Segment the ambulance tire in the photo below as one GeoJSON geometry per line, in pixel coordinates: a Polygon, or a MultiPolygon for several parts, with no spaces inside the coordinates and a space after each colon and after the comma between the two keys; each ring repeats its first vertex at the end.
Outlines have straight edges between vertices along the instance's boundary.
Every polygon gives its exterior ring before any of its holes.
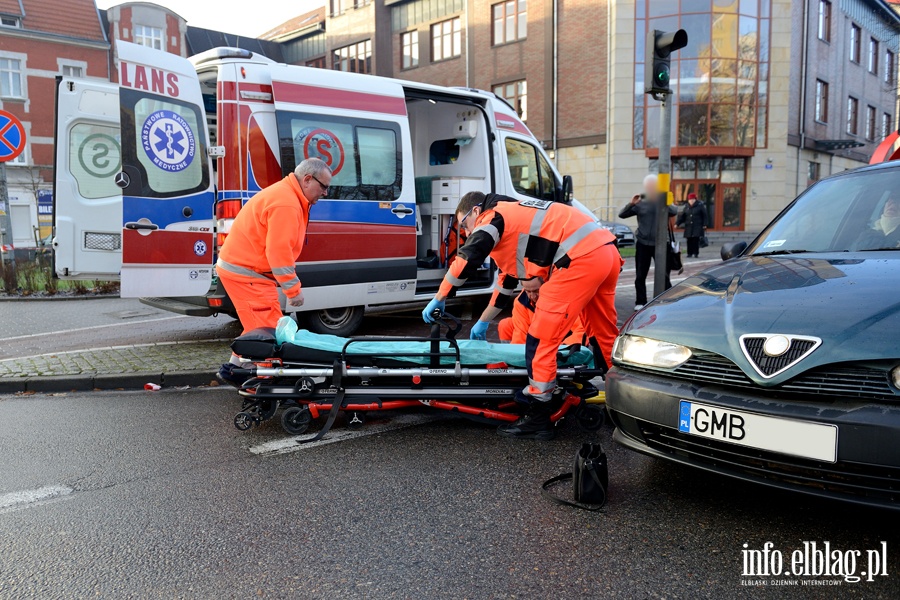
{"type": "Polygon", "coordinates": [[[364,316],[364,308],[361,306],[349,307],[313,311],[306,313],[298,314],[298,321],[303,319],[308,330],[315,333],[347,337],[353,335],[361,324],[364,316]]]}

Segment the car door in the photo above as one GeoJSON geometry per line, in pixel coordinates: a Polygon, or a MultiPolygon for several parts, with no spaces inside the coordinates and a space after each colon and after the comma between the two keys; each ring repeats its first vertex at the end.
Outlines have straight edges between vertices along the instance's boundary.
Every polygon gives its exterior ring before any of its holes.
{"type": "Polygon", "coordinates": [[[118,279],[122,264],[122,192],[114,183],[115,176],[121,169],[118,86],[114,83],[80,79],[60,78],[57,82],[53,208],[53,243],[55,272],[62,279],[118,279]]]}
{"type": "Polygon", "coordinates": [[[214,185],[208,149],[209,143],[202,95],[197,74],[190,62],[178,56],[117,40],[122,154],[122,169],[116,176],[116,183],[122,190],[122,248],[121,297],[204,295],[210,288],[214,255],[213,225],[214,221],[214,185]]]}

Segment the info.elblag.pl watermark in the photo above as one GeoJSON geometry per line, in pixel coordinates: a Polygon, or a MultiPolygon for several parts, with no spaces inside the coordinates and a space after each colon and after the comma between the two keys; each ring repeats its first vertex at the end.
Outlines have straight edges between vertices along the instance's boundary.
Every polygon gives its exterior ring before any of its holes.
{"type": "Polygon", "coordinates": [[[766,542],[761,549],[751,549],[747,543],[743,544],[741,586],[838,586],[847,583],[854,584],[863,581],[871,582],[879,578],[888,576],[887,565],[888,555],[887,542],[883,541],[876,548],[864,550],[834,548],[829,542],[803,541],[801,547],[785,553],[775,547],[773,542],[766,542]]]}

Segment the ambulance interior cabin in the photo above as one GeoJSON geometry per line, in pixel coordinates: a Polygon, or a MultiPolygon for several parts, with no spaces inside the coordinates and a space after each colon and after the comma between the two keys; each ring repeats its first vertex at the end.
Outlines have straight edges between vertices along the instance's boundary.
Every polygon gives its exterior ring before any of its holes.
{"type": "MultiPolygon", "coordinates": [[[[413,148],[416,202],[419,209],[417,215],[418,241],[417,246],[418,292],[428,292],[436,290],[457,249],[463,243],[455,217],[455,211],[461,197],[471,191],[489,192],[491,188],[490,172],[491,158],[484,113],[477,106],[433,98],[412,97],[408,95],[407,106],[413,148]]],[[[483,287],[492,281],[489,263],[479,269],[477,275],[469,278],[464,287],[483,287]]]]}

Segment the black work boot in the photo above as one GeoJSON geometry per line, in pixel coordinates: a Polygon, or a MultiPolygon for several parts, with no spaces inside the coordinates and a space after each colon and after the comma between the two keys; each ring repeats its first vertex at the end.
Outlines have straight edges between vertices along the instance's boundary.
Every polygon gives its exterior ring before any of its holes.
{"type": "Polygon", "coordinates": [[[523,439],[534,439],[544,441],[552,440],[556,433],[554,425],[551,420],[552,408],[552,403],[533,400],[524,416],[515,421],[498,427],[498,434],[502,436],[523,439]]]}

